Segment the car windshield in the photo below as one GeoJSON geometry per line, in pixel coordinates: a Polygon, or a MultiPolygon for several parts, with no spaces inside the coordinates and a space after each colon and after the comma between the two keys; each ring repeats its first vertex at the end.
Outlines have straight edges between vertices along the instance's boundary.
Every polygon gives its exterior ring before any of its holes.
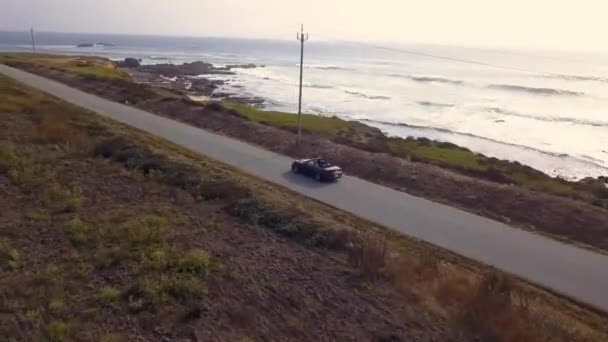
{"type": "Polygon", "coordinates": [[[331,164],[321,159],[317,160],[317,165],[320,167],[327,167],[331,166],[331,164]]]}

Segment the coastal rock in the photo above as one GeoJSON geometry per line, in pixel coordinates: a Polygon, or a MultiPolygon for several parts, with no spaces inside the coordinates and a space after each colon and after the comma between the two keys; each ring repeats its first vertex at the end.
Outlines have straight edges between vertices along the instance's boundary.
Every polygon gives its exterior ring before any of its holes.
{"type": "Polygon", "coordinates": [[[123,67],[132,68],[137,68],[141,66],[141,60],[139,60],[135,58],[126,58],[122,61],[118,62],[119,66],[123,67]]]}
{"type": "Polygon", "coordinates": [[[204,74],[209,74],[216,73],[217,70],[212,64],[198,61],[197,62],[187,63],[181,65],[169,64],[162,64],[142,66],[139,70],[146,72],[159,75],[163,75],[167,77],[186,76],[194,76],[204,74]]]}
{"type": "Polygon", "coordinates": [[[94,47],[95,45],[96,44],[86,43],[82,43],[77,45],[78,48],[83,48],[94,47]]]}
{"type": "Polygon", "coordinates": [[[192,76],[218,74],[234,74],[233,69],[249,69],[261,67],[255,64],[240,64],[228,65],[220,67],[216,67],[212,64],[200,61],[196,61],[191,63],[185,63],[181,65],[171,64],[159,64],[142,66],[139,71],[145,72],[157,75],[163,75],[167,77],[184,76],[192,76]]]}
{"type": "Polygon", "coordinates": [[[255,64],[251,63],[249,64],[242,64],[232,65],[228,65],[225,67],[229,70],[234,69],[251,69],[259,67],[255,64]]]}
{"type": "Polygon", "coordinates": [[[608,183],[608,177],[602,176],[600,176],[596,178],[592,177],[587,177],[580,180],[579,179],[579,183],[590,185],[607,185],[608,183]]]}

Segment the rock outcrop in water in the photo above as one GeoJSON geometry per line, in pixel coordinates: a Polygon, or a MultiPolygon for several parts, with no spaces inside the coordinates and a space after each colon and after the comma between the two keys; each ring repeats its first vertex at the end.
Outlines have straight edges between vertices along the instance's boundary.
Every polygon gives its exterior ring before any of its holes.
{"type": "Polygon", "coordinates": [[[250,69],[260,67],[264,67],[264,65],[248,64],[237,64],[218,67],[214,66],[213,64],[200,61],[196,61],[191,63],[186,63],[179,65],[166,63],[162,64],[148,65],[143,66],[134,64],[130,65],[126,64],[127,60],[131,60],[133,58],[128,58],[122,63],[124,67],[135,68],[139,71],[172,78],[179,76],[192,76],[218,74],[234,74],[233,69],[250,69]]]}

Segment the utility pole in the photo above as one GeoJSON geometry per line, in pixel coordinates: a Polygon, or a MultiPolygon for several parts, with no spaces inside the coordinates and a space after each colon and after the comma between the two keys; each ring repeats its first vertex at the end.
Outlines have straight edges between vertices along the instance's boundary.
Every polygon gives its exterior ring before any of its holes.
{"type": "Polygon", "coordinates": [[[297,138],[297,145],[300,146],[301,144],[301,121],[302,99],[302,93],[303,71],[303,66],[304,46],[304,42],[309,39],[308,33],[304,33],[303,28],[303,24],[301,27],[301,32],[297,34],[297,38],[301,44],[300,73],[299,94],[298,117],[297,123],[298,127],[297,138]]]}
{"type": "Polygon", "coordinates": [[[31,34],[32,48],[32,52],[35,56],[36,53],[35,48],[34,31],[33,26],[31,29],[31,34]]]}

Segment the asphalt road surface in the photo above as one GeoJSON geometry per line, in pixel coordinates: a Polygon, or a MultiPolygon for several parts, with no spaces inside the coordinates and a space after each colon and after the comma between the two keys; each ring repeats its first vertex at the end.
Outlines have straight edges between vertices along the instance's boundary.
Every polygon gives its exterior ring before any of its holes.
{"type": "Polygon", "coordinates": [[[405,234],[420,239],[513,274],[608,312],[608,256],[571,246],[485,218],[397,191],[353,177],[346,176],[337,183],[322,184],[289,172],[291,159],[224,136],[219,135],[86,93],[47,79],[5,66],[0,64],[0,72],[28,85],[115,120],[151,133],[197,152],[219,160],[254,175],[405,234]]]}

